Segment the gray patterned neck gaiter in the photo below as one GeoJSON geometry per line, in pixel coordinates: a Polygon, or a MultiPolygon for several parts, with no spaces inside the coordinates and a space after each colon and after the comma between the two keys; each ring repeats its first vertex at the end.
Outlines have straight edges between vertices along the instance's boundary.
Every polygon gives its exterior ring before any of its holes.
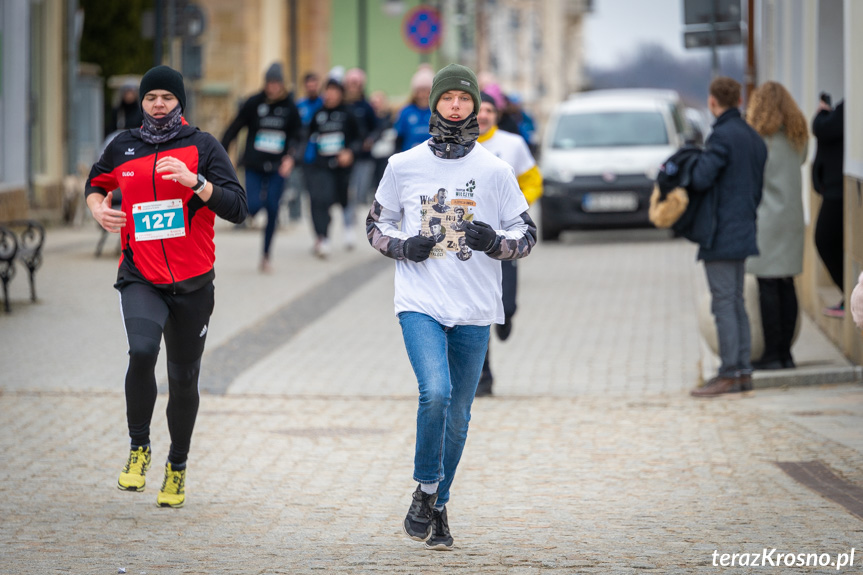
{"type": "Polygon", "coordinates": [[[460,122],[454,122],[441,118],[435,110],[431,116],[429,124],[429,131],[432,137],[428,144],[437,157],[448,159],[462,158],[473,149],[479,134],[479,128],[476,114],[472,113],[464,120],[460,122]]]}
{"type": "Polygon", "coordinates": [[[179,132],[182,127],[182,108],[178,105],[170,112],[162,118],[155,118],[144,112],[143,115],[143,124],[140,131],[142,139],[147,143],[152,144],[159,144],[167,141],[175,137],[179,132]]]}

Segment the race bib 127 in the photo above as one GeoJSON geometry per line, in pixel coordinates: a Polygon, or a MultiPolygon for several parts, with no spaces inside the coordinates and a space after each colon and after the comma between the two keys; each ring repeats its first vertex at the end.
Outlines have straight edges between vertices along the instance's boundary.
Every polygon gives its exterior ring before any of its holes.
{"type": "Polygon", "coordinates": [[[135,241],[146,241],[186,236],[182,200],[178,199],[154,201],[134,204],[132,208],[135,231],[135,241]]]}

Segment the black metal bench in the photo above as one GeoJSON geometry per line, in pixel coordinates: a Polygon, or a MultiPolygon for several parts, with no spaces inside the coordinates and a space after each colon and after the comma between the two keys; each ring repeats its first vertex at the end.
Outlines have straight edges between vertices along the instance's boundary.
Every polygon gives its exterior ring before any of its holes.
{"type": "Polygon", "coordinates": [[[8,286],[16,274],[16,260],[23,264],[29,272],[30,292],[32,302],[37,301],[35,286],[35,273],[42,263],[42,249],[45,237],[45,229],[40,223],[30,220],[20,220],[0,224],[0,281],[2,281],[4,298],[4,306],[7,313],[11,312],[8,290],[8,286]]]}

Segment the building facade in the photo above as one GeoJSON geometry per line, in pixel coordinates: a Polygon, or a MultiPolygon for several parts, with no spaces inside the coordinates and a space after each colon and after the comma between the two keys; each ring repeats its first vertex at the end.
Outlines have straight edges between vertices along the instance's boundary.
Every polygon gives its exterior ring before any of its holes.
{"type": "MultiPolygon", "coordinates": [[[[863,38],[854,33],[863,23],[863,3],[853,0],[755,0],[755,9],[757,83],[773,80],[786,86],[810,121],[816,112],[821,91],[830,93],[834,104],[842,100],[855,103],[863,94],[863,70],[851,66],[863,58],[863,38]]],[[[844,180],[845,184],[844,229],[844,289],[840,291],[833,284],[815,248],[813,235],[821,198],[813,190],[811,180],[811,162],[815,152],[815,141],[811,142],[809,160],[803,168],[804,200],[807,216],[807,237],[803,273],[798,279],[800,303],[819,326],[855,363],[863,363],[863,341],[848,312],[843,320],[821,314],[822,307],[835,304],[843,298],[847,301],[863,267],[863,143],[863,110],[851,104],[845,108],[844,180]]]]}

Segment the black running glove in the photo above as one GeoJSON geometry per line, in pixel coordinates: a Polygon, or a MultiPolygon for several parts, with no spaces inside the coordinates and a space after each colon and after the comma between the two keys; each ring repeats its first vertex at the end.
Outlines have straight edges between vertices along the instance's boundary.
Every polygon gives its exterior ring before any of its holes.
{"type": "Polygon", "coordinates": [[[421,235],[417,235],[405,240],[403,248],[404,255],[407,259],[418,263],[428,259],[432,248],[436,245],[433,238],[427,237],[421,235]]]}
{"type": "Polygon", "coordinates": [[[465,237],[466,243],[471,249],[486,252],[494,246],[497,236],[496,232],[492,227],[485,223],[480,221],[468,221],[465,226],[465,237]]]}

